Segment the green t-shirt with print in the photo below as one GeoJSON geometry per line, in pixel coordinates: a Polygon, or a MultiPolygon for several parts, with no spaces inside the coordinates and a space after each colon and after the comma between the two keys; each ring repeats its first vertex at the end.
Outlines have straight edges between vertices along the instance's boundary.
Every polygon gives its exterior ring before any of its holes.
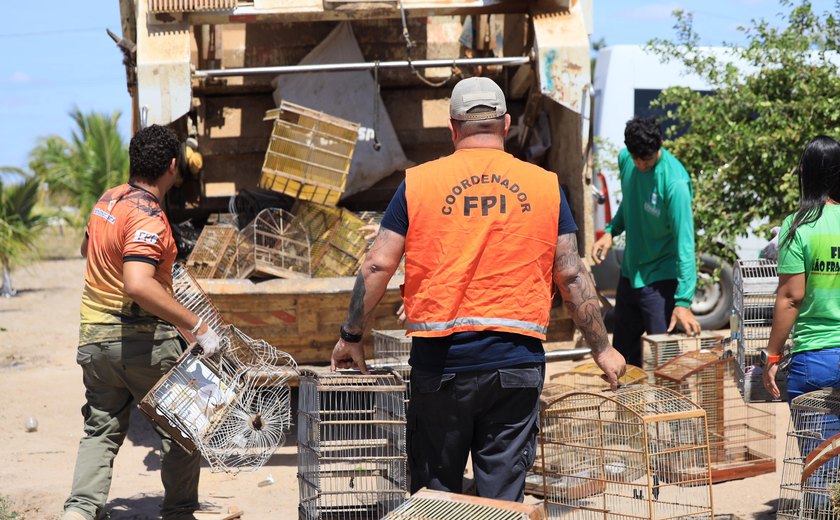
{"type": "MultiPolygon", "coordinates": [[[[840,347],[840,205],[825,205],[821,217],[811,224],[801,225],[796,229],[794,237],[790,244],[779,248],[778,269],[779,274],[795,274],[804,273],[806,277],[806,291],[795,323],[793,338],[794,342],[793,353],[830,347],[840,347]]],[[[793,214],[785,219],[779,235],[780,245],[788,233],[793,219],[793,214]]]]}

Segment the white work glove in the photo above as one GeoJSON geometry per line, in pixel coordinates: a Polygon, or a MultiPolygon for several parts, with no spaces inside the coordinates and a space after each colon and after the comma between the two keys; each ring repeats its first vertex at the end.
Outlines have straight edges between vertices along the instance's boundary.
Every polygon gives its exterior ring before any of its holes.
{"type": "Polygon", "coordinates": [[[195,337],[201,348],[200,356],[205,357],[210,357],[220,350],[220,338],[213,329],[208,326],[206,331],[202,334],[195,333],[195,337]]]}

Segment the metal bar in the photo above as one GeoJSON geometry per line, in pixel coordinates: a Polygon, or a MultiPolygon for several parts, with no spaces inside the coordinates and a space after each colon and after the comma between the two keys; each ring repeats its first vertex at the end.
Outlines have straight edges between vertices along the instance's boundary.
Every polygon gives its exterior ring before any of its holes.
{"type": "Polygon", "coordinates": [[[545,357],[546,361],[553,361],[572,360],[580,358],[591,352],[590,348],[576,348],[572,349],[564,349],[546,352],[545,357]]]}
{"type": "Polygon", "coordinates": [[[509,66],[529,64],[533,59],[529,56],[522,56],[520,57],[480,58],[417,60],[410,61],[405,60],[395,61],[371,62],[277,66],[267,67],[254,67],[198,70],[193,73],[193,77],[200,78],[259,75],[264,74],[283,74],[313,72],[328,72],[372,70],[378,65],[379,69],[416,68],[481,65],[496,65],[509,66]]]}

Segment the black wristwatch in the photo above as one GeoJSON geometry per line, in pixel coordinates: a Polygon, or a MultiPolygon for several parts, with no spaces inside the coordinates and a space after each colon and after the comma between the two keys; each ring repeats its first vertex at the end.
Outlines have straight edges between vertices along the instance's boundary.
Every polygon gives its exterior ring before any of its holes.
{"type": "Polygon", "coordinates": [[[353,334],[345,330],[343,324],[340,328],[340,336],[343,341],[350,343],[358,343],[362,341],[363,335],[361,334],[353,334]]]}

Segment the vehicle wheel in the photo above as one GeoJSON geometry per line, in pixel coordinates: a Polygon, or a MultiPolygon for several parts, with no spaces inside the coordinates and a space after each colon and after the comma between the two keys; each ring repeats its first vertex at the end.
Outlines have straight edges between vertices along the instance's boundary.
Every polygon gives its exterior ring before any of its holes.
{"type": "Polygon", "coordinates": [[[699,265],[697,285],[691,309],[703,330],[715,330],[728,327],[732,306],[733,290],[732,268],[727,264],[723,264],[717,282],[712,283],[712,274],[721,264],[721,260],[715,256],[703,254],[699,265]]]}

